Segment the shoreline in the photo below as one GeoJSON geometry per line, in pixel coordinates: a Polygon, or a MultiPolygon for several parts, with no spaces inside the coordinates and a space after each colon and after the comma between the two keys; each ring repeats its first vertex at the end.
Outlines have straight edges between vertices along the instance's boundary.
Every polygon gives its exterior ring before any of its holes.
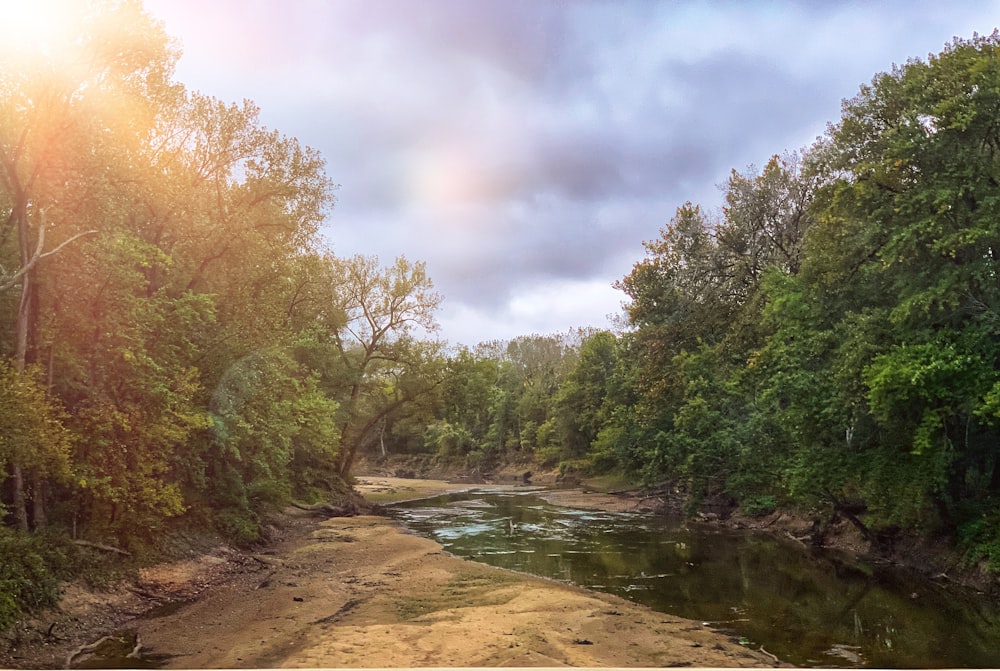
{"type": "Polygon", "coordinates": [[[219,668],[286,667],[313,668],[553,666],[597,667],[738,666],[774,666],[773,659],[697,622],[658,613],[618,598],[449,556],[435,542],[405,532],[398,524],[384,517],[362,516],[320,521],[307,537],[278,554],[265,583],[250,590],[224,590],[168,616],[140,623],[136,630],[153,652],[174,654],[164,668],[219,668]]]}
{"type": "MultiPolygon", "coordinates": [[[[446,555],[437,543],[410,533],[388,517],[364,516],[321,519],[304,510],[288,509],[280,516],[280,539],[254,552],[226,548],[189,560],[154,566],[142,572],[138,583],[122,585],[106,594],[87,592],[74,585],[68,590],[60,613],[42,614],[30,625],[38,633],[50,628],[61,633],[74,621],[78,629],[56,642],[40,638],[0,655],[0,666],[11,668],[63,668],[71,656],[74,666],[161,666],[165,668],[216,668],[555,667],[771,667],[782,665],[769,653],[740,645],[738,639],[697,622],[658,612],[606,594],[446,555]],[[87,644],[100,640],[106,651],[93,651],[87,644]]],[[[358,479],[357,489],[376,505],[476,488],[481,485],[372,477],[358,479]]]]}

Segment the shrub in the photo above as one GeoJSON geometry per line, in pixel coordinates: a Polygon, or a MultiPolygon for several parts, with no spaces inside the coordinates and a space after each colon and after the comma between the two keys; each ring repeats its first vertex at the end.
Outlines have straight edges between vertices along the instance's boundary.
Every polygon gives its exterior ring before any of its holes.
{"type": "Polygon", "coordinates": [[[973,564],[982,561],[986,570],[991,573],[1000,573],[1000,513],[985,513],[973,518],[959,526],[958,535],[959,544],[966,549],[965,561],[973,564]]]}
{"type": "Polygon", "coordinates": [[[761,517],[773,513],[777,508],[777,501],[775,497],[770,495],[752,495],[743,499],[740,503],[741,509],[748,515],[755,517],[761,517]]]}
{"type": "Polygon", "coordinates": [[[0,527],[0,573],[0,630],[6,629],[22,616],[38,609],[55,605],[60,595],[59,579],[67,573],[70,563],[67,545],[46,535],[30,534],[0,527]]]}
{"type": "Polygon", "coordinates": [[[236,509],[226,509],[218,513],[216,517],[216,528],[227,538],[239,546],[249,546],[260,539],[260,525],[253,515],[247,511],[236,509]]]}

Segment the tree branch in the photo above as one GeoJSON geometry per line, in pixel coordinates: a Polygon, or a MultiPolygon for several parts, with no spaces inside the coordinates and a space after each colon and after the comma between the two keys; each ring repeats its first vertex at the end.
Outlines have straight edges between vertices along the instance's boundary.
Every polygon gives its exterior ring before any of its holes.
{"type": "Polygon", "coordinates": [[[41,260],[57,253],[63,248],[78,239],[89,235],[96,234],[98,230],[90,230],[79,233],[71,237],[60,244],[56,248],[44,253],[41,252],[44,242],[44,237],[45,229],[44,220],[39,230],[39,236],[35,251],[30,260],[19,270],[14,275],[0,283],[0,291],[4,291],[12,287],[41,260]]]}

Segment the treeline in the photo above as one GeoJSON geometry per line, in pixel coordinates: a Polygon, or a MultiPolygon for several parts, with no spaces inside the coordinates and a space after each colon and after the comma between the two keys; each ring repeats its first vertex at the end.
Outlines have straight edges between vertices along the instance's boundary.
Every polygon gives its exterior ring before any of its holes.
{"type": "Polygon", "coordinates": [[[213,527],[240,543],[256,539],[265,511],[290,501],[327,499],[345,491],[344,476],[382,417],[437,383],[430,360],[440,356],[438,343],[414,339],[412,332],[433,328],[437,297],[422,265],[402,258],[385,267],[372,257],[336,258],[318,233],[334,201],[334,188],[317,153],[262,125],[253,103],[229,104],[187,89],[172,79],[177,52],[161,27],[135,1],[69,2],[50,42],[31,53],[1,45],[0,78],[0,461],[5,471],[0,509],[0,627],[25,608],[52,601],[55,577],[84,561],[74,539],[135,551],[157,546],[172,529],[213,527]]]}
{"type": "Polygon", "coordinates": [[[755,514],[787,505],[850,516],[872,541],[889,541],[900,530],[950,538],[993,569],[1000,569],[1000,57],[1000,36],[994,35],[952,42],[942,53],[880,74],[843,105],[843,115],[808,151],[772,158],[763,168],[730,175],[721,212],[712,214],[691,203],[683,205],[619,286],[628,297],[626,326],[620,333],[596,332],[582,338],[528,336],[453,357],[447,391],[421,428],[423,450],[488,469],[500,461],[524,458],[590,472],[618,470],[639,481],[675,483],[695,506],[707,499],[727,501],[755,514]]]}

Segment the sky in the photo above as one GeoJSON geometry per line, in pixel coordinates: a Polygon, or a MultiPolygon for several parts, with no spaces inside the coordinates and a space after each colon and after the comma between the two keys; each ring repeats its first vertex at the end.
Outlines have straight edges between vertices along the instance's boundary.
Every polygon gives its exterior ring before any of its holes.
{"type": "Polygon", "coordinates": [[[840,105],[877,73],[941,50],[952,38],[991,33],[1000,23],[1000,0],[972,2],[702,2],[635,0],[144,0],[147,11],[160,20],[182,51],[175,78],[187,87],[229,102],[251,99],[261,108],[261,122],[321,152],[339,191],[323,234],[337,256],[376,255],[386,264],[400,255],[423,262],[444,300],[438,314],[441,339],[470,346],[483,341],[562,332],[579,327],[608,328],[627,297],[612,286],[644,257],[643,241],[655,239],[679,206],[689,201],[717,211],[730,172],[764,165],[771,156],[808,147],[839,117],[840,105]]]}

